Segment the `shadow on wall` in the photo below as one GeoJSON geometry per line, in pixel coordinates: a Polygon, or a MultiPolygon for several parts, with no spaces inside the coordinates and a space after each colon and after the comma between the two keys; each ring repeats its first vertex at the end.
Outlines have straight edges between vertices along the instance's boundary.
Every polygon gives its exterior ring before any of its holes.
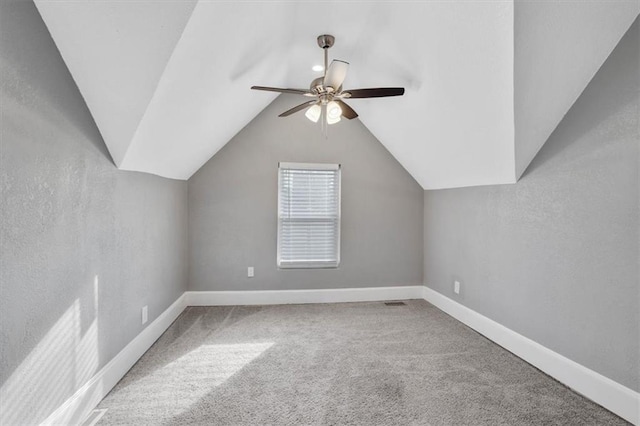
{"type": "MultiPolygon", "coordinates": [[[[21,424],[35,424],[41,422],[60,406],[79,388],[85,384],[96,373],[99,363],[98,316],[99,296],[99,276],[95,275],[93,283],[93,300],[84,302],[80,299],[76,299],[0,388],[0,425],[21,424]],[[90,318],[88,326],[84,326],[86,317],[90,318]]],[[[96,392],[102,391],[98,385],[96,392]]]]}
{"type": "Polygon", "coordinates": [[[47,103],[47,110],[56,113],[47,117],[51,128],[57,128],[62,131],[71,128],[79,132],[84,138],[73,137],[68,139],[75,140],[89,140],[98,152],[104,156],[111,164],[115,164],[77,87],[60,54],[43,56],[38,52],[49,51],[57,52],[57,48],[32,0],[3,0],[1,4],[0,23],[0,69],[2,76],[3,93],[11,94],[3,99],[3,103],[17,102],[23,105],[29,105],[47,103]],[[51,72],[51,70],[65,70],[65,73],[51,72]],[[31,24],[36,16],[39,22],[31,24]],[[49,64],[42,66],[45,59],[49,64]],[[24,90],[25,86],[31,90],[24,90]]]}
{"type": "MultiPolygon", "coordinates": [[[[640,63],[638,58],[637,41],[640,36],[639,25],[639,16],[623,38],[623,42],[616,47],[616,51],[620,51],[619,55],[628,57],[635,58],[636,72],[631,74],[624,68],[624,64],[620,61],[605,61],[585,90],[579,97],[562,121],[571,125],[558,126],[549,138],[554,143],[545,143],[523,174],[521,180],[525,178],[536,170],[554,162],[570,162],[571,158],[566,158],[568,148],[575,142],[581,140],[583,136],[594,131],[602,131],[601,124],[636,101],[638,94],[638,75],[640,75],[640,63]],[[611,75],[616,75],[616,83],[612,84],[611,75]],[[599,98],[598,104],[589,101],[595,98],[599,98]]],[[[611,140],[621,133],[621,127],[629,127],[635,123],[620,123],[620,126],[609,126],[602,135],[604,140],[611,140]]]]}

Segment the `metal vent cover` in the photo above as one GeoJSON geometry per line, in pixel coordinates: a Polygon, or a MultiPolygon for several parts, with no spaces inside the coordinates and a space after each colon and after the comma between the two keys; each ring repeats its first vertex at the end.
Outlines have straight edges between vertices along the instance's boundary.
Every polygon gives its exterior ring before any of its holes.
{"type": "Polygon", "coordinates": [[[406,303],[401,301],[391,301],[389,302],[385,302],[385,305],[388,306],[406,306],[406,303]]]}

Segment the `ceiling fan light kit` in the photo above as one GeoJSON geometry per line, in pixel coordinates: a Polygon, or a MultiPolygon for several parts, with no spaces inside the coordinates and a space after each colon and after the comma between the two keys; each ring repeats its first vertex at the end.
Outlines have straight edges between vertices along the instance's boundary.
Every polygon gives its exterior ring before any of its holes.
{"type": "Polygon", "coordinates": [[[334,59],[328,66],[328,49],[335,44],[335,36],[325,34],[317,37],[318,46],[324,50],[324,69],[323,77],[316,78],[312,81],[308,90],[302,89],[279,88],[260,86],[252,86],[250,89],[300,95],[315,98],[294,107],[280,114],[279,117],[286,117],[306,108],[305,116],[313,122],[321,121],[321,125],[326,135],[326,125],[336,124],[343,117],[349,120],[356,118],[358,115],[343,99],[373,98],[378,97],[400,96],[404,94],[404,87],[352,89],[343,90],[342,86],[347,74],[349,63],[345,61],[334,59]]]}
{"type": "Polygon", "coordinates": [[[305,116],[310,120],[315,123],[317,123],[321,115],[321,108],[319,105],[315,104],[310,107],[306,110],[305,116]]]}

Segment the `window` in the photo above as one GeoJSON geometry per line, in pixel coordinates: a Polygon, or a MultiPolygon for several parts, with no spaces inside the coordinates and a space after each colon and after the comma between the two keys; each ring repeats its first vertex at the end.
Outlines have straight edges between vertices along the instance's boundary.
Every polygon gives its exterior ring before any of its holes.
{"type": "Polygon", "coordinates": [[[279,163],[279,170],[277,265],[281,268],[336,268],[340,261],[340,165],[330,164],[279,163]]]}

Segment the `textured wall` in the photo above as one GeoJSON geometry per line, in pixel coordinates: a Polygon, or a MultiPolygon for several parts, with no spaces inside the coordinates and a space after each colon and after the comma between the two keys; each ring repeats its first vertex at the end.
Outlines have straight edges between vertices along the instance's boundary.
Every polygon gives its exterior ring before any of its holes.
{"type": "Polygon", "coordinates": [[[555,131],[517,184],[424,192],[425,284],[435,290],[579,363],[635,390],[640,390],[640,361],[639,204],[639,57],[638,20],[634,24],[555,131]],[[453,294],[453,279],[463,283],[460,295],[453,294]]]}
{"type": "MultiPolygon", "coordinates": [[[[190,244],[189,289],[194,290],[224,290],[303,289],[407,285],[422,283],[422,216],[423,190],[359,121],[339,123],[330,127],[328,140],[321,135],[319,127],[301,115],[278,119],[277,114],[304,100],[294,96],[283,95],[278,98],[236,136],[189,180],[189,216],[190,244]],[[278,270],[276,266],[277,220],[277,173],[278,161],[340,163],[342,167],[341,263],[338,269],[310,270],[278,270]],[[255,278],[247,278],[247,266],[255,266],[255,278]]],[[[266,96],[256,91],[255,96],[266,96]]]]}
{"type": "Polygon", "coordinates": [[[141,331],[140,310],[143,305],[149,305],[149,322],[164,310],[186,290],[187,184],[142,174],[118,171],[111,161],[94,123],[32,1],[3,1],[0,5],[1,134],[0,163],[0,229],[1,233],[0,308],[0,424],[33,424],[42,420],[69,397],[141,331]]]}

